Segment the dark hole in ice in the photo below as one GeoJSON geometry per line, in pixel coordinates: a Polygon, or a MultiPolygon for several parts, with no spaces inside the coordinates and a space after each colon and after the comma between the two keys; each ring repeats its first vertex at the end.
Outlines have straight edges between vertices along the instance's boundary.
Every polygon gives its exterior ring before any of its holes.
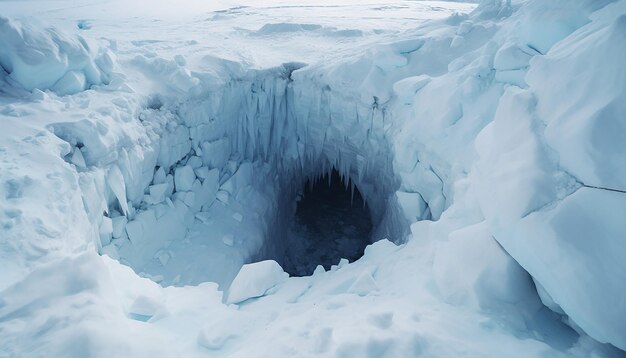
{"type": "Polygon", "coordinates": [[[159,97],[155,96],[153,97],[152,97],[148,100],[147,107],[149,109],[155,110],[159,110],[163,107],[163,103],[161,99],[159,97]]]}
{"type": "Polygon", "coordinates": [[[289,230],[284,268],[291,276],[303,276],[312,274],[317,265],[321,265],[328,270],[331,265],[336,265],[343,258],[353,262],[362,256],[364,249],[370,242],[370,232],[372,228],[372,222],[369,210],[358,188],[352,186],[352,182],[348,179],[347,185],[338,172],[333,170],[329,179],[328,174],[315,183],[307,181],[300,200],[297,204],[296,214],[289,230]]]}

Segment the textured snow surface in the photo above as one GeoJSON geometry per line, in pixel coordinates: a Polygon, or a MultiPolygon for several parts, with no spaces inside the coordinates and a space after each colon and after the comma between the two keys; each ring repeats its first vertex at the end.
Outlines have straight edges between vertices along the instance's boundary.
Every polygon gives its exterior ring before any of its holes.
{"type": "Polygon", "coordinates": [[[108,76],[115,64],[111,54],[95,45],[90,46],[84,38],[79,36],[74,37],[68,36],[52,28],[41,29],[27,23],[20,23],[0,16],[0,65],[5,72],[9,74],[7,80],[24,89],[30,91],[36,89],[44,90],[49,89],[61,95],[73,94],[84,90],[90,86],[108,82],[108,76]]]}
{"type": "Polygon", "coordinates": [[[626,356],[626,144],[626,0],[484,1],[478,5],[458,2],[385,0],[373,1],[326,0],[322,2],[267,0],[249,2],[185,0],[170,4],[142,1],[0,0],[0,260],[0,357],[28,356],[113,357],[229,356],[443,357],[626,356]],[[328,269],[318,266],[310,277],[289,277],[283,270],[288,252],[291,267],[312,268],[305,245],[295,244],[290,230],[305,183],[319,181],[334,170],[363,195],[374,227],[363,257],[353,263],[344,258],[328,269]]]}
{"type": "Polygon", "coordinates": [[[285,281],[288,276],[277,262],[272,260],[267,260],[243,265],[230,286],[227,301],[229,303],[239,303],[249,299],[263,296],[273,287],[285,281]]]}

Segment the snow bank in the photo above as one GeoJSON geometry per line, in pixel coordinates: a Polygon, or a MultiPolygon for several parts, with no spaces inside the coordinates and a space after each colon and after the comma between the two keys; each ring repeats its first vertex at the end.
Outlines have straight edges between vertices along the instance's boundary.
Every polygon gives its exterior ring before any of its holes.
{"type": "Polygon", "coordinates": [[[5,80],[14,85],[30,91],[35,89],[44,90],[50,90],[60,95],[68,95],[83,91],[93,85],[108,83],[114,64],[114,60],[112,54],[96,45],[88,43],[86,39],[80,36],[71,37],[54,28],[40,28],[28,23],[24,23],[0,16],[0,65],[8,75],[5,80]]]}
{"type": "MultiPolygon", "coordinates": [[[[626,153],[622,135],[626,130],[626,94],[624,66],[616,59],[626,57],[624,42],[626,5],[622,2],[609,5],[590,16],[591,22],[554,45],[545,56],[536,57],[531,61],[527,76],[528,90],[508,89],[500,100],[494,122],[482,132],[477,141],[480,174],[477,184],[482,193],[479,201],[497,239],[549,294],[552,300],[583,330],[602,342],[609,342],[621,348],[626,348],[626,303],[623,298],[622,278],[626,276],[626,243],[623,239],[626,228],[614,213],[624,211],[626,200],[623,159],[626,153]]],[[[576,15],[570,24],[584,23],[576,15]]],[[[571,10],[578,15],[582,9],[571,10]]]]}
{"type": "MultiPolygon", "coordinates": [[[[581,2],[572,7],[570,2],[546,3],[538,0],[512,5],[501,1],[486,1],[473,16],[457,21],[449,19],[450,27],[421,28],[414,34],[416,38],[371,49],[363,56],[338,66],[319,66],[318,73],[334,89],[345,93],[356,87],[361,99],[387,110],[394,152],[394,169],[401,179],[398,200],[409,220],[425,210],[432,219],[445,219],[447,209],[464,199],[464,186],[458,186],[466,179],[479,206],[461,215],[466,220],[475,215],[478,220],[486,219],[490,232],[506,251],[527,270],[569,317],[576,329],[581,329],[599,340],[623,348],[626,317],[619,281],[626,269],[621,225],[611,222],[609,211],[623,209],[623,167],[615,159],[624,157],[624,141],[616,137],[624,131],[623,114],[625,109],[624,68],[618,58],[623,58],[625,2],[581,2]],[[575,221],[584,219],[593,230],[569,230],[567,220],[555,220],[555,216],[575,221]],[[599,213],[593,215],[576,199],[584,193],[599,213]],[[588,252],[585,260],[580,257],[591,240],[598,257],[588,252]]],[[[441,263],[435,260],[442,284],[454,302],[456,295],[455,282],[446,279],[451,261],[441,252],[441,263]]],[[[519,272],[514,264],[504,271],[519,272]]],[[[498,267],[497,259],[488,264],[498,267]]]]}

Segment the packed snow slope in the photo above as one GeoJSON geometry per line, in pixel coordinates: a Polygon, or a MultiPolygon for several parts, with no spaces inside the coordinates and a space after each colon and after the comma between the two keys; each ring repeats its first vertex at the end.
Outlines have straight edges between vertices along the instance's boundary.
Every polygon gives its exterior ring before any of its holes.
{"type": "Polygon", "coordinates": [[[0,1],[0,240],[0,357],[32,356],[109,357],[231,356],[440,357],[626,356],[626,106],[626,0],[484,1],[479,4],[438,1],[370,0],[326,0],[322,2],[265,0],[251,2],[186,0],[177,2],[65,0],[0,1]],[[290,230],[304,186],[334,173],[358,190],[367,204],[373,227],[363,257],[354,262],[343,259],[329,269],[319,265],[310,277],[289,277],[282,267],[314,267],[306,250],[290,230]]]}

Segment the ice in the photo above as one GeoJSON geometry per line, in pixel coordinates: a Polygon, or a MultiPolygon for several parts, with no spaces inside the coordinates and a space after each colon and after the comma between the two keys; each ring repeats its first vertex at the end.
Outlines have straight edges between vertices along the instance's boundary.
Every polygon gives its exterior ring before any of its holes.
{"type": "Polygon", "coordinates": [[[87,88],[87,81],[84,74],[81,72],[73,71],[69,71],[62,77],[52,86],[52,90],[61,95],[65,95],[77,93],[82,91],[87,88]]]}
{"type": "Polygon", "coordinates": [[[164,167],[159,167],[156,171],[154,175],[153,182],[155,184],[162,184],[166,182],[166,174],[163,168],[164,167]]]}
{"type": "Polygon", "coordinates": [[[531,58],[540,53],[524,45],[519,45],[513,42],[507,42],[495,53],[493,68],[496,69],[495,80],[502,83],[512,84],[522,88],[526,87],[525,77],[531,58]]]}
{"type": "Polygon", "coordinates": [[[525,77],[526,75],[526,71],[522,69],[523,70],[509,70],[497,71],[495,75],[495,81],[505,84],[509,84],[517,86],[522,88],[526,87],[525,77]]]}
{"type": "Polygon", "coordinates": [[[113,165],[108,172],[107,180],[106,181],[111,190],[115,195],[117,199],[119,204],[125,215],[128,215],[129,211],[128,203],[126,197],[126,187],[124,179],[122,173],[117,165],[113,165]]]}
{"type": "Polygon", "coordinates": [[[131,242],[135,242],[139,243],[143,237],[143,226],[140,220],[135,220],[128,223],[125,228],[129,239],[131,242]]]}
{"type": "Polygon", "coordinates": [[[219,170],[215,169],[209,171],[203,181],[202,186],[202,196],[199,201],[204,205],[210,206],[210,205],[215,199],[218,192],[219,186],[219,170]]]}
{"type": "Polygon", "coordinates": [[[229,198],[230,196],[228,192],[229,191],[221,190],[220,190],[216,192],[216,199],[225,204],[226,204],[229,202],[229,198]]]}
{"type": "Polygon", "coordinates": [[[257,31],[256,34],[261,35],[272,35],[278,33],[289,32],[310,31],[314,31],[323,28],[319,25],[315,24],[308,24],[286,23],[276,23],[274,24],[267,24],[257,31]]]}
{"type": "Polygon", "coordinates": [[[126,223],[128,222],[126,217],[124,216],[118,216],[112,218],[112,236],[115,238],[121,238],[123,233],[125,230],[126,223]]]}
{"type": "Polygon", "coordinates": [[[605,191],[582,188],[575,193],[569,196],[553,209],[547,211],[545,215],[531,214],[515,227],[516,233],[510,235],[512,241],[524,236],[529,241],[536,242],[539,232],[550,230],[551,236],[542,236],[545,240],[541,254],[532,253],[518,243],[506,241],[504,245],[526,265],[535,278],[552,298],[581,328],[603,341],[619,342],[622,337],[618,334],[612,337],[610,332],[619,332],[623,330],[623,320],[616,319],[615,312],[623,311],[623,302],[618,298],[619,284],[616,280],[618,276],[604,275],[605,268],[610,267],[618,275],[624,275],[624,270],[620,263],[621,258],[626,249],[620,240],[616,240],[626,229],[620,220],[615,221],[625,199],[620,195],[605,191]],[[554,270],[537,271],[538,260],[546,260],[554,270]],[[572,296],[564,293],[582,289],[588,287],[590,294],[582,296],[572,296]],[[561,242],[560,237],[567,238],[567,243],[561,242]],[[567,270],[555,269],[567,265],[567,270]],[[601,260],[604,265],[596,265],[601,260]],[[566,257],[574,259],[569,261],[566,257]]]}
{"type": "Polygon", "coordinates": [[[493,65],[496,70],[518,70],[529,66],[529,62],[532,57],[539,53],[529,48],[522,48],[518,45],[512,42],[506,43],[496,52],[493,65]]]}
{"type": "Polygon", "coordinates": [[[267,260],[241,266],[242,267],[229,288],[227,302],[230,303],[239,303],[252,298],[260,297],[266,294],[269,289],[285,281],[288,276],[276,261],[271,260],[267,260]]]}
{"type": "Polygon", "coordinates": [[[193,183],[196,179],[195,174],[191,165],[185,165],[185,166],[177,168],[174,174],[174,179],[176,191],[188,191],[192,190],[193,183]]]}
{"type": "Polygon", "coordinates": [[[542,4],[538,1],[534,1],[528,8],[523,11],[522,16],[521,37],[527,42],[528,46],[543,54],[547,53],[553,45],[589,21],[585,13],[584,6],[574,7],[562,6],[566,3],[558,1],[548,4],[542,4]]]}
{"type": "Polygon", "coordinates": [[[427,206],[425,201],[421,197],[420,193],[410,193],[399,191],[397,191],[395,195],[399,205],[403,211],[406,218],[409,222],[413,222],[419,220],[424,216],[427,206]]]}
{"type": "Polygon", "coordinates": [[[483,188],[483,196],[483,201],[489,201],[490,205],[498,203],[498,207],[483,207],[483,211],[489,218],[492,209],[503,220],[514,220],[540,208],[556,196],[554,178],[552,174],[553,168],[545,154],[545,150],[534,129],[532,114],[534,110],[535,103],[531,93],[514,88],[509,88],[501,98],[494,122],[488,125],[480,134],[476,142],[477,149],[481,159],[480,164],[484,163],[486,167],[480,170],[480,174],[489,176],[479,183],[483,188]],[[512,117],[509,113],[517,113],[518,117],[512,117]]]}
{"type": "Polygon", "coordinates": [[[150,198],[150,202],[148,203],[155,204],[156,204],[164,201],[168,190],[169,185],[167,183],[163,183],[161,184],[157,184],[149,186],[150,198]]]}
{"type": "Polygon", "coordinates": [[[195,214],[195,217],[201,221],[201,222],[206,224],[207,223],[210,221],[210,214],[205,212],[200,212],[195,214]]]}
{"type": "Polygon", "coordinates": [[[187,165],[191,166],[194,170],[195,170],[199,169],[202,165],[202,160],[200,157],[196,156],[193,156],[187,161],[187,165]]]}
{"type": "Polygon", "coordinates": [[[151,298],[146,296],[139,296],[134,300],[129,309],[128,315],[129,313],[130,318],[141,321],[147,321],[155,315],[158,311],[162,309],[162,305],[158,302],[151,298]]]}
{"type": "Polygon", "coordinates": [[[110,257],[115,260],[119,260],[120,258],[118,251],[115,245],[110,244],[105,246],[100,250],[101,255],[106,255],[110,257]]]}
{"type": "MultiPolygon", "coordinates": [[[[606,16],[605,27],[598,25],[585,27],[573,34],[572,38],[555,47],[546,58],[537,59],[529,72],[528,81],[542,100],[538,105],[538,115],[546,124],[546,142],[559,153],[560,163],[567,171],[585,184],[621,190],[626,188],[624,168],[620,163],[620,159],[626,151],[624,143],[618,136],[624,129],[624,104],[626,100],[626,85],[619,79],[624,77],[624,68],[613,61],[605,61],[606,56],[613,58],[622,58],[626,54],[623,46],[615,46],[622,40],[621,35],[626,27],[625,18],[616,15],[606,16]],[[562,94],[570,97],[573,103],[568,105],[556,100],[556,95],[539,86],[537,81],[553,71],[555,80],[564,85],[567,90],[562,94]],[[598,64],[593,73],[584,72],[584,64],[573,59],[583,58],[598,64]],[[594,88],[593,92],[589,93],[582,88],[594,88]],[[555,71],[558,65],[559,71],[555,71]]],[[[606,15],[614,6],[610,6],[602,11],[606,15]]]]}
{"type": "Polygon", "coordinates": [[[201,146],[202,151],[203,155],[203,161],[205,165],[212,169],[215,168],[219,169],[224,167],[230,156],[230,144],[228,139],[224,138],[213,142],[203,142],[201,146]]]}
{"type": "Polygon", "coordinates": [[[201,179],[203,182],[209,175],[209,170],[208,168],[203,166],[194,170],[194,172],[197,178],[201,179]]]}
{"type": "Polygon", "coordinates": [[[369,272],[364,272],[358,276],[354,283],[349,287],[347,292],[356,294],[360,296],[364,296],[369,294],[374,291],[378,291],[378,287],[375,281],[369,272]]]}
{"type": "Polygon", "coordinates": [[[86,169],[86,164],[84,158],[80,149],[76,148],[74,151],[70,160],[74,164],[80,169],[86,169]]]}
{"type": "Polygon", "coordinates": [[[100,226],[99,232],[100,236],[100,240],[102,244],[102,246],[104,246],[110,243],[113,231],[113,229],[112,220],[108,217],[103,217],[100,226]]]}
{"type": "Polygon", "coordinates": [[[430,81],[430,77],[423,75],[418,76],[408,77],[393,84],[394,95],[400,99],[404,99],[405,103],[410,103],[413,99],[414,95],[422,88],[427,85],[430,81]]]}
{"type": "Polygon", "coordinates": [[[189,208],[193,207],[196,200],[195,201],[195,196],[194,192],[190,191],[191,192],[184,193],[184,197],[183,201],[189,208]]]}
{"type": "Polygon", "coordinates": [[[171,257],[171,255],[167,252],[163,251],[160,251],[158,252],[156,257],[163,266],[167,265],[171,257]]]}
{"type": "Polygon", "coordinates": [[[625,72],[624,65],[625,1],[483,1],[479,4],[393,0],[330,0],[316,3],[261,0],[247,3],[189,0],[172,4],[137,1],[0,1],[0,34],[0,163],[0,355],[13,356],[391,356],[540,356],[621,357],[625,348],[624,261],[624,164],[625,72]],[[330,215],[319,232],[311,225],[295,237],[290,231],[298,206],[307,200],[304,185],[319,183],[334,170],[353,198],[345,212],[371,220],[372,228],[361,233],[332,207],[319,210],[330,215]],[[282,268],[303,267],[313,276],[289,277],[282,268]]]}

